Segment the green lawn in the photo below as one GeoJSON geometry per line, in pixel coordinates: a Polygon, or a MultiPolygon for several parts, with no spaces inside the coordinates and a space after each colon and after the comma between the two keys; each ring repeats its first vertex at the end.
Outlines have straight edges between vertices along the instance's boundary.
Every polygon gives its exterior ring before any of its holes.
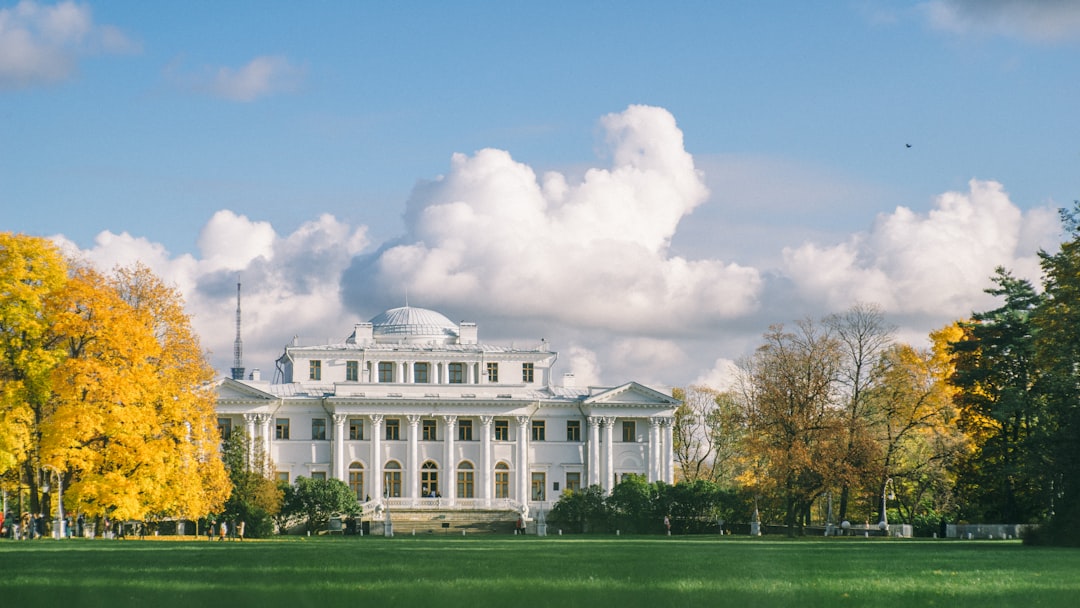
{"type": "Polygon", "coordinates": [[[1080,606],[1080,550],[1025,547],[1014,541],[907,541],[892,539],[804,539],[688,537],[479,537],[305,538],[245,542],[96,540],[0,542],[0,606],[240,606],[461,606],[584,606],[588,608],[646,606],[946,606],[1080,606]]]}

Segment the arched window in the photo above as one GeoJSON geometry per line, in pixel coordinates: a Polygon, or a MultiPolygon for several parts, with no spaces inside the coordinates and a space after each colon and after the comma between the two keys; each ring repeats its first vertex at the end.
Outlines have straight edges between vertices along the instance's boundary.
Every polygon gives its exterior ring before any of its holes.
{"type": "Polygon", "coordinates": [[[438,467],[436,463],[429,460],[424,463],[421,467],[421,497],[434,497],[441,496],[438,487],[438,467]]]}
{"type": "Polygon", "coordinates": [[[350,464],[348,477],[349,481],[349,486],[358,501],[364,501],[364,474],[362,462],[354,462],[350,464]]]}
{"type": "Polygon", "coordinates": [[[458,465],[457,476],[457,498],[474,498],[474,467],[469,461],[463,461],[458,465]]]}
{"type": "Polygon", "coordinates": [[[400,462],[394,461],[388,461],[384,468],[384,491],[387,497],[401,497],[402,475],[400,462]]]}
{"type": "Polygon", "coordinates": [[[498,462],[495,467],[494,484],[495,498],[509,498],[509,466],[504,462],[498,462]]]}

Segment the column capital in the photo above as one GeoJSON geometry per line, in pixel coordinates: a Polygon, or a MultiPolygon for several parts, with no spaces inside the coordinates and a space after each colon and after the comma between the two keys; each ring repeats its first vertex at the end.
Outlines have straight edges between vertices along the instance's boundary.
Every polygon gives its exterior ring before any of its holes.
{"type": "Polygon", "coordinates": [[[405,416],[410,427],[416,427],[420,422],[423,416],[416,414],[410,414],[405,416]]]}
{"type": "Polygon", "coordinates": [[[264,424],[269,423],[271,419],[271,415],[268,413],[258,413],[260,414],[255,414],[256,418],[256,422],[259,424],[264,424]]]}
{"type": "Polygon", "coordinates": [[[451,426],[456,424],[458,417],[457,415],[443,415],[442,417],[447,426],[451,426]]]}
{"type": "Polygon", "coordinates": [[[659,428],[663,423],[661,417],[654,417],[649,419],[650,427],[659,428]]]}
{"type": "Polygon", "coordinates": [[[343,426],[348,418],[347,414],[340,413],[336,413],[332,415],[335,426],[343,426]]]}
{"type": "Polygon", "coordinates": [[[530,420],[530,416],[524,415],[516,416],[516,419],[520,427],[524,427],[528,425],[530,420]]]}
{"type": "Polygon", "coordinates": [[[384,418],[384,414],[369,414],[370,419],[374,425],[379,425],[383,422],[384,418]]]}
{"type": "Polygon", "coordinates": [[[617,417],[611,416],[605,416],[601,418],[601,423],[604,428],[607,429],[613,428],[617,417]]]}
{"type": "Polygon", "coordinates": [[[256,424],[259,420],[260,414],[251,413],[247,413],[242,415],[247,424],[256,424]]]}
{"type": "Polygon", "coordinates": [[[490,426],[493,422],[494,416],[487,415],[483,415],[479,417],[481,425],[485,427],[490,426]]]}

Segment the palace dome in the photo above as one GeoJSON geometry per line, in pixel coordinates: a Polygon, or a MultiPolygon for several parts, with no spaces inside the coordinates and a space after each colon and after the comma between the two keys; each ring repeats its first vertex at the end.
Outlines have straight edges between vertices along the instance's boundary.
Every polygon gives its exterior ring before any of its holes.
{"type": "Polygon", "coordinates": [[[456,339],[459,335],[459,327],[445,316],[433,310],[407,306],[387,310],[369,320],[373,327],[374,338],[379,342],[401,340],[411,342],[437,341],[444,342],[456,339]]]}

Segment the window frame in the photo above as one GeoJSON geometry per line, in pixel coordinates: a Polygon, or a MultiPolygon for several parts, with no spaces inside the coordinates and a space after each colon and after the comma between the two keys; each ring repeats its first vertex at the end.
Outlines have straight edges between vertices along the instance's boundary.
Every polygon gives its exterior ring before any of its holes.
{"type": "Polygon", "coordinates": [[[637,443],[636,421],[630,420],[624,420],[622,424],[622,441],[628,443],[637,443]]]}
{"type": "Polygon", "coordinates": [[[413,383],[428,384],[431,382],[430,377],[430,364],[426,362],[416,362],[413,366],[413,383]]]}
{"type": "Polygon", "coordinates": [[[400,441],[400,419],[396,418],[386,418],[384,427],[385,431],[384,436],[387,441],[400,441]]]}
{"type": "Polygon", "coordinates": [[[535,376],[535,364],[531,362],[527,362],[522,364],[522,383],[533,383],[535,376]]]}
{"type": "Polygon", "coordinates": [[[466,364],[459,362],[452,362],[447,365],[447,384],[465,384],[464,379],[466,367],[466,364]]]}
{"type": "Polygon", "coordinates": [[[581,490],[581,472],[575,471],[566,471],[565,487],[565,491],[575,492],[581,490]]]}
{"type": "Polygon", "coordinates": [[[433,419],[425,419],[421,421],[421,441],[438,441],[437,421],[433,419]]]}
{"type": "Polygon", "coordinates": [[[311,418],[311,439],[314,441],[324,441],[327,439],[326,426],[327,422],[325,418],[311,418]]]}
{"type": "Polygon", "coordinates": [[[351,418],[348,420],[349,428],[349,440],[360,441],[364,441],[364,420],[361,418],[351,418]]]}
{"type": "Polygon", "coordinates": [[[359,362],[355,360],[346,361],[346,382],[359,382],[359,362]]]}
{"type": "Polygon", "coordinates": [[[473,427],[472,420],[459,420],[457,424],[458,434],[458,441],[473,441],[473,427]]]}
{"type": "Polygon", "coordinates": [[[509,420],[494,420],[493,426],[494,440],[497,441],[510,441],[509,426],[509,420]]]}
{"type": "Polygon", "coordinates": [[[535,419],[531,421],[530,430],[531,428],[530,437],[530,441],[537,442],[542,442],[546,440],[546,421],[542,419],[538,420],[535,419]]]}
{"type": "Polygon", "coordinates": [[[322,361],[319,359],[310,359],[309,362],[309,381],[321,381],[321,365],[322,361]]]}
{"type": "Polygon", "coordinates": [[[275,418],[275,433],[274,440],[290,440],[290,418],[275,418]]]}
{"type": "Polygon", "coordinates": [[[378,380],[379,383],[393,383],[395,380],[395,364],[391,361],[379,361],[377,366],[378,380]]]}
{"type": "Polygon", "coordinates": [[[498,383],[498,362],[487,362],[486,367],[486,371],[487,379],[489,383],[498,383]]]}
{"type": "Polygon", "coordinates": [[[581,442],[581,420],[567,420],[566,425],[567,442],[581,442]]]}

